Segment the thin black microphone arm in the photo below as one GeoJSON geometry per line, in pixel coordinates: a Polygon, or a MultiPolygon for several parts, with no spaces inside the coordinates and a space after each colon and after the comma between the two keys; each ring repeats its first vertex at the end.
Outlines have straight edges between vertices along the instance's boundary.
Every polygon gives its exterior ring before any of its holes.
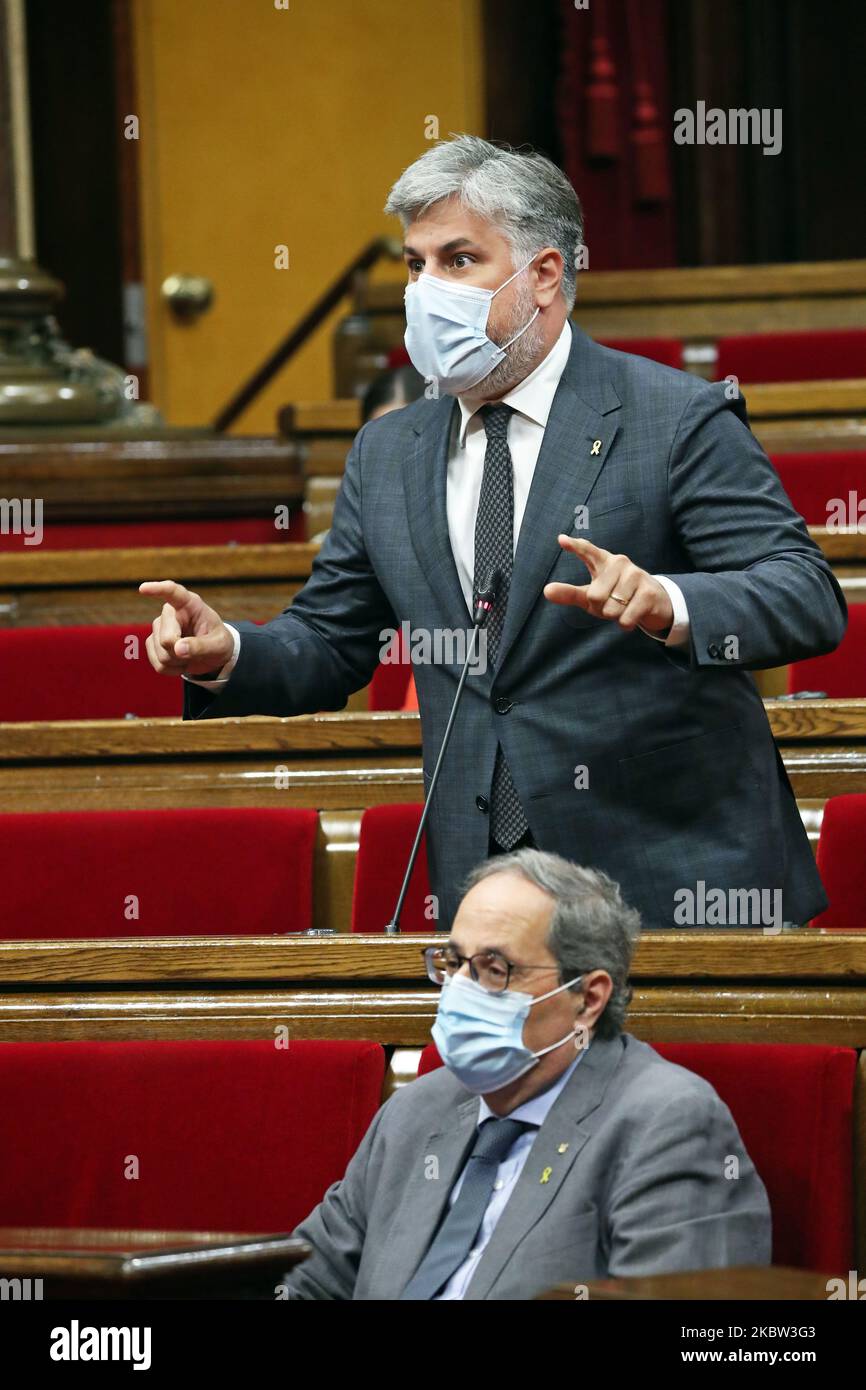
{"type": "Polygon", "coordinates": [[[426,797],[414,842],[412,847],[398,898],[392,918],[385,928],[386,934],[395,935],[400,933],[399,922],[426,823],[429,809],[452,732],[470,664],[474,654],[477,632],[485,626],[495,605],[502,582],[502,570],[497,568],[490,573],[485,586],[477,593],[471,637],[466,657],[426,797]]]}

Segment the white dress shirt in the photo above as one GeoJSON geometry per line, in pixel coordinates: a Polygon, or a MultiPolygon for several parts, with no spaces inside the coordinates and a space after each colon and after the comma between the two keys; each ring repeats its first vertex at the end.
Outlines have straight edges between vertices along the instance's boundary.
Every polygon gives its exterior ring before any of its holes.
{"type": "MultiPolygon", "coordinates": [[[[538,1131],[533,1129],[520,1135],[498,1167],[491,1196],[483,1217],[481,1226],[472,1250],[435,1298],[438,1300],[454,1300],[463,1298],[481,1257],[503,1212],[526,1162],[538,1131]]],[[[510,1113],[507,1118],[525,1121],[540,1127],[588,1048],[582,1048],[561,1076],[545,1091],[525,1102],[510,1113]]],[[[449,1210],[457,1199],[462,1186],[465,1170],[465,1164],[449,1196],[449,1210]]],[[[495,1117],[482,1096],[479,1104],[478,1128],[488,1118],[495,1117]]]]}
{"type": "MultiPolygon", "coordinates": [[[[479,406],[472,409],[458,396],[459,413],[454,416],[448,456],[446,502],[449,535],[462,590],[470,614],[473,610],[475,528],[486,449],[486,434],[479,406]]],[[[514,526],[513,545],[515,551],[540,448],[554,397],[571,349],[571,328],[567,319],[558,340],[539,365],[501,399],[515,412],[509,420],[508,441],[513,463],[514,489],[514,526]]],[[[666,637],[640,630],[668,646],[683,646],[689,639],[689,614],[680,586],[664,575],[654,575],[669,595],[673,611],[673,623],[666,637]]],[[[207,689],[219,689],[235,667],[241,645],[240,633],[229,624],[225,624],[233,634],[234,652],[216,680],[204,681],[183,677],[207,689]]]]}

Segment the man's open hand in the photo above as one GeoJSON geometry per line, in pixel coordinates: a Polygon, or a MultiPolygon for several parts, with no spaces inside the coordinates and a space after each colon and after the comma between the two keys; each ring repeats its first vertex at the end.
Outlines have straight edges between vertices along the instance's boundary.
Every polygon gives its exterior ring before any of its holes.
{"type": "Polygon", "coordinates": [[[670,628],[674,618],[672,604],[664,587],[652,576],[632,563],[625,555],[608,552],[585,539],[559,534],[558,540],[561,547],[574,553],[587,567],[592,577],[591,584],[580,586],[556,582],[544,586],[544,596],[552,602],[579,607],[598,618],[616,621],[625,631],[640,627],[656,634],[670,628]]]}
{"type": "Polygon", "coordinates": [[[153,620],[152,631],[146,642],[146,650],[153,669],[161,674],[198,676],[219,671],[233,655],[233,637],[217,613],[205,604],[201,597],[173,580],[145,582],[139,585],[139,593],[164,599],[161,614],[153,620]]]}

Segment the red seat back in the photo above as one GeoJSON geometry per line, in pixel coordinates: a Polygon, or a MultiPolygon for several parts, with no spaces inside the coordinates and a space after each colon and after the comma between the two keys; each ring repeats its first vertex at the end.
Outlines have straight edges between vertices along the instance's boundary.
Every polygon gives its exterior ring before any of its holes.
{"type": "Polygon", "coordinates": [[[825,805],[817,850],[817,863],[829,900],[829,908],[813,920],[810,926],[827,929],[860,930],[866,928],[866,794],[848,794],[830,798],[825,805]]]}
{"type": "Polygon", "coordinates": [[[0,722],[55,720],[120,719],[131,713],[139,717],[181,716],[183,704],[182,680],[158,676],[150,666],[144,644],[151,630],[151,623],[138,624],[0,629],[0,722]]]}
{"type": "Polygon", "coordinates": [[[199,808],[154,810],[12,813],[0,816],[0,882],[3,886],[0,937],[29,939],[283,933],[304,931],[312,926],[313,855],[318,819],[315,809],[199,808]]]}
{"type": "Polygon", "coordinates": [[[860,498],[866,498],[866,451],[851,450],[820,453],[798,453],[773,455],[771,460],[794,507],[810,526],[827,527],[828,521],[838,525],[839,501],[844,504],[846,520],[842,524],[858,526],[858,503],[860,498]],[[854,493],[853,507],[849,498],[854,493]]]}
{"type": "Polygon", "coordinates": [[[728,336],[718,340],[717,378],[721,379],[733,375],[741,382],[765,383],[866,377],[866,330],[860,329],[798,331],[728,336]]]}
{"type": "MultiPolygon", "coordinates": [[[[729,1108],[747,1150],[767,1190],[773,1218],[773,1264],[844,1274],[852,1267],[854,1210],[853,1185],[853,1101],[857,1055],[853,1049],[825,1046],[746,1044],[658,1044],[653,1045],[661,1056],[706,1078],[729,1108]]],[[[418,1075],[442,1064],[432,1043],[423,1052],[418,1075]]]]}
{"type": "Polygon", "coordinates": [[[401,629],[391,641],[388,654],[394,659],[379,662],[370,683],[368,695],[368,708],[373,711],[386,710],[399,710],[403,707],[408,687],[412,678],[412,665],[404,642],[401,629]]]}
{"type": "Polygon", "coordinates": [[[794,662],[788,667],[788,691],[793,692],[802,690],[821,691],[831,698],[840,698],[866,696],[866,604],[850,604],[848,611],[848,623],[846,632],[839,646],[829,654],[794,662]]]}
{"type": "Polygon", "coordinates": [[[382,1046],[369,1042],[292,1042],[284,1049],[269,1041],[98,1042],[4,1043],[0,1049],[0,1114],[14,1118],[14,1132],[0,1148],[0,1226],[91,1227],[238,1232],[289,1232],[308,1215],[332,1182],[340,1179],[380,1103],[385,1061],[382,1046]]]}
{"type": "Polygon", "coordinates": [[[679,369],[683,369],[683,345],[680,340],[665,338],[617,338],[599,340],[601,345],[616,350],[642,356],[667,366],[679,369]]]}
{"type": "MultiPolygon", "coordinates": [[[[381,806],[367,809],[362,816],[353,894],[352,931],[362,933],[382,932],[392,916],[423,807],[417,804],[381,806]]],[[[404,904],[400,925],[402,932],[430,933],[436,930],[436,918],[425,914],[430,905],[430,890],[424,837],[418,855],[404,904]]]]}
{"type": "MultiPolygon", "coordinates": [[[[305,518],[300,508],[291,515],[287,529],[275,529],[274,516],[188,520],[151,520],[45,524],[39,546],[41,550],[79,550],[179,546],[200,546],[270,544],[305,541],[305,518]]],[[[35,549],[23,535],[0,535],[0,551],[35,549]]]]}

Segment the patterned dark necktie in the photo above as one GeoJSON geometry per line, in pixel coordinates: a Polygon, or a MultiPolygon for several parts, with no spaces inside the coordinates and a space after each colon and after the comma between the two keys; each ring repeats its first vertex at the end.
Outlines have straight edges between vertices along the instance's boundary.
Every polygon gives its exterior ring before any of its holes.
{"type": "MultiPolygon", "coordinates": [[[[508,425],[512,410],[510,406],[501,403],[481,408],[487,439],[482,481],[475,527],[474,594],[484,586],[492,570],[499,568],[502,573],[502,582],[495,606],[487,626],[487,654],[490,667],[495,666],[504,623],[513,565],[514,515],[513,463],[507,440],[508,425]]],[[[511,849],[526,833],[528,825],[501,746],[498,744],[492,781],[490,831],[494,840],[505,850],[511,849]]]]}
{"type": "Polygon", "coordinates": [[[488,1117],[478,1131],[474,1147],[466,1163],[461,1188],[421,1263],[401,1296],[401,1300],[429,1300],[434,1298],[444,1285],[464,1262],[472,1249],[490,1199],[498,1167],[520,1135],[526,1131],[538,1127],[527,1122],[488,1117]]]}

